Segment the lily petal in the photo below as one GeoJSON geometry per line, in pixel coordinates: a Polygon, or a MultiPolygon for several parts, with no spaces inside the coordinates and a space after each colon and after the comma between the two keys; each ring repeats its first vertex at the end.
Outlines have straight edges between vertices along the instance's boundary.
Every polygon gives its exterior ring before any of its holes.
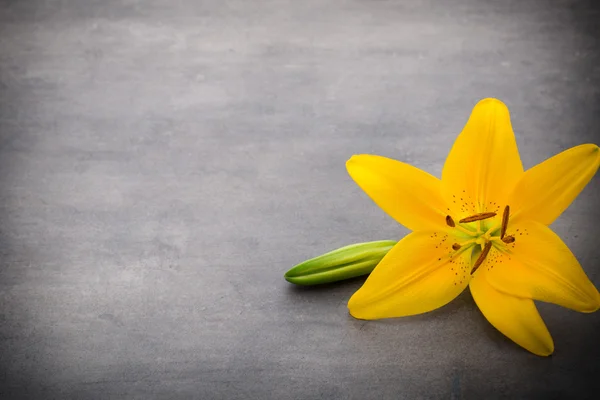
{"type": "Polygon", "coordinates": [[[409,234],[393,247],[372,272],[365,283],[349,300],[348,307],[351,315],[359,319],[375,319],[408,316],[430,311],[447,304],[465,289],[470,279],[471,259],[471,249],[468,248],[458,253],[452,250],[453,238],[442,232],[429,232],[422,231],[409,234]]]}
{"type": "Polygon", "coordinates": [[[500,100],[489,98],[477,102],[467,123],[455,142],[446,160],[442,174],[442,194],[447,203],[452,207],[453,217],[461,217],[482,212],[499,212],[505,204],[506,195],[518,181],[523,173],[523,169],[510,119],[508,108],[500,100]]]}
{"type": "Polygon", "coordinates": [[[572,202],[592,178],[600,166],[600,148],[593,144],[584,144],[569,149],[558,154],[526,171],[516,186],[509,201],[515,219],[532,219],[549,226],[572,202]]]}
{"type": "Polygon", "coordinates": [[[433,176],[413,166],[384,157],[372,155],[355,155],[347,161],[346,166],[350,175],[359,186],[387,213],[400,223],[411,230],[423,230],[438,229],[445,225],[446,207],[440,193],[440,181],[433,176]]]}
{"type": "Polygon", "coordinates": [[[516,343],[534,354],[542,356],[549,356],[554,350],[554,344],[545,324],[541,318],[533,301],[529,299],[516,297],[500,292],[487,282],[485,274],[477,272],[469,284],[472,295],[478,307],[489,322],[502,333],[516,343]]]}
{"type": "Polygon", "coordinates": [[[508,234],[515,237],[515,242],[509,245],[507,254],[492,250],[481,268],[486,271],[488,281],[497,289],[511,295],[553,303],[573,310],[589,313],[600,309],[600,294],[583,270],[575,257],[564,242],[548,227],[535,221],[525,221],[508,230],[508,234]]]}

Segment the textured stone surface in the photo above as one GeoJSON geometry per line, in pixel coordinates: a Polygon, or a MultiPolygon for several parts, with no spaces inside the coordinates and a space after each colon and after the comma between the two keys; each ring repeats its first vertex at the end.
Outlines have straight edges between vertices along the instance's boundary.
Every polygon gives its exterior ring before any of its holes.
{"type": "MultiPolygon", "coordinates": [[[[345,303],[363,280],[304,290],[284,282],[283,273],[297,262],[349,243],[401,237],[407,232],[373,204],[347,176],[344,161],[354,153],[376,153],[409,162],[438,176],[448,151],[478,98],[500,97],[510,107],[524,164],[527,168],[571,146],[598,140],[599,106],[598,8],[590,1],[332,1],[57,0],[53,1],[0,1],[0,398],[147,399],[151,398],[246,399],[330,398],[349,399],[446,399],[591,397],[598,388],[600,313],[585,315],[542,303],[539,308],[556,342],[555,356],[545,359],[528,354],[493,329],[480,314],[468,292],[440,311],[411,318],[367,323],[350,318],[345,303]]],[[[595,285],[600,285],[599,221],[600,181],[596,177],[553,227],[577,255],[595,285]]]]}

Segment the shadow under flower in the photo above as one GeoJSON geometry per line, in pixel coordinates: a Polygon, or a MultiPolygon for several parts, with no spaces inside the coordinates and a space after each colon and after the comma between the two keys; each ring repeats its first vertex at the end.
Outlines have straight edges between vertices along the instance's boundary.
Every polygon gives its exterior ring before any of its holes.
{"type": "Polygon", "coordinates": [[[468,321],[467,325],[473,325],[481,331],[489,341],[504,352],[530,354],[516,345],[493,327],[480,312],[468,288],[453,300],[440,308],[421,314],[397,318],[391,318],[376,320],[362,320],[353,318],[348,312],[345,306],[350,298],[362,285],[368,276],[362,276],[337,282],[306,286],[291,284],[286,288],[286,297],[298,307],[310,309],[316,305],[319,307],[328,308],[330,313],[334,309],[345,314],[349,324],[348,328],[354,331],[360,331],[371,326],[415,326],[431,324],[436,325],[449,323],[456,327],[451,321],[457,318],[456,325],[468,321]]]}
{"type": "MultiPolygon", "coordinates": [[[[290,284],[286,291],[289,298],[316,301],[326,301],[330,299],[339,303],[341,297],[341,302],[346,304],[351,297],[362,285],[368,276],[361,276],[341,281],[317,285],[310,285],[304,286],[300,285],[290,284]]],[[[388,324],[405,324],[420,323],[424,321],[447,319],[461,310],[467,308],[477,311],[477,308],[469,291],[467,289],[452,301],[444,306],[426,313],[399,318],[393,318],[370,321],[355,319],[348,313],[347,315],[350,319],[364,322],[388,324]]]]}

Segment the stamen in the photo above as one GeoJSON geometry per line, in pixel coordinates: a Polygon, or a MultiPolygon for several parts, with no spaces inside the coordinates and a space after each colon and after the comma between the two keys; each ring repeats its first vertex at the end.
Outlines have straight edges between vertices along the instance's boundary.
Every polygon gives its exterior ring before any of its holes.
{"type": "Polygon", "coordinates": [[[456,229],[470,236],[477,237],[475,236],[479,236],[480,232],[476,232],[459,225],[455,226],[456,229]]]}
{"type": "Polygon", "coordinates": [[[506,231],[508,223],[510,209],[509,205],[507,205],[504,210],[503,214],[502,223],[501,233],[500,237],[503,238],[504,238],[506,231]]]}
{"type": "Polygon", "coordinates": [[[446,216],[446,221],[447,225],[451,227],[455,227],[455,224],[451,216],[449,215],[446,216]]]}
{"type": "Polygon", "coordinates": [[[476,271],[483,262],[488,254],[491,248],[492,244],[491,242],[487,242],[481,253],[478,258],[474,264],[473,269],[472,267],[471,275],[476,271]]]}
{"type": "Polygon", "coordinates": [[[492,212],[487,212],[489,213],[479,213],[459,220],[459,223],[465,223],[483,220],[486,219],[496,216],[496,213],[492,212]]]}
{"type": "Polygon", "coordinates": [[[502,241],[507,244],[515,242],[515,240],[514,236],[510,236],[510,235],[502,238],[502,241]]]}
{"type": "Polygon", "coordinates": [[[485,236],[490,236],[492,233],[493,232],[497,230],[501,225],[500,223],[497,223],[492,226],[486,231],[485,236]]]}
{"type": "Polygon", "coordinates": [[[452,249],[455,250],[455,251],[460,249],[461,247],[461,245],[457,243],[455,243],[452,245],[452,249]]]}
{"type": "Polygon", "coordinates": [[[461,248],[468,245],[472,244],[476,242],[476,239],[470,239],[461,243],[456,243],[460,245],[458,246],[461,246],[461,248]]]}

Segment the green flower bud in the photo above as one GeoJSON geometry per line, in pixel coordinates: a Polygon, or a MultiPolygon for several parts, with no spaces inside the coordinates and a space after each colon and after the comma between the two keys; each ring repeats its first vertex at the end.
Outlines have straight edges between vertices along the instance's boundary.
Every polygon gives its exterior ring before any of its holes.
{"type": "Polygon", "coordinates": [[[359,276],[369,274],[387,253],[397,242],[389,240],[360,243],[346,246],[300,263],[288,271],[284,276],[287,281],[299,285],[313,285],[334,282],[359,276]]]}

